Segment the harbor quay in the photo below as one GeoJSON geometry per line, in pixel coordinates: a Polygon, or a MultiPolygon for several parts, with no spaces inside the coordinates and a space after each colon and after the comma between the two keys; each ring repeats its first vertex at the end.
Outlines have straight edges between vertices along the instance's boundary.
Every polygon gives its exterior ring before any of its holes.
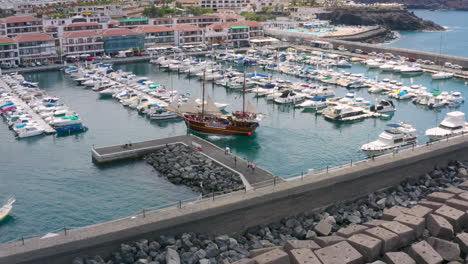
{"type": "Polygon", "coordinates": [[[106,258],[122,244],[141,239],[155,239],[162,235],[173,235],[185,232],[195,232],[209,235],[226,234],[233,234],[258,225],[266,225],[290,216],[322,209],[333,204],[363,197],[372,192],[384,190],[407,179],[417,178],[430,172],[436,168],[443,168],[453,160],[462,160],[467,159],[468,138],[464,135],[453,138],[362,161],[305,175],[286,181],[276,182],[270,185],[206,198],[197,201],[183,202],[155,211],[147,211],[143,210],[141,214],[105,223],[70,230],[66,229],[56,235],[42,238],[37,238],[0,245],[0,263],[70,263],[76,257],[100,255],[106,258]]]}

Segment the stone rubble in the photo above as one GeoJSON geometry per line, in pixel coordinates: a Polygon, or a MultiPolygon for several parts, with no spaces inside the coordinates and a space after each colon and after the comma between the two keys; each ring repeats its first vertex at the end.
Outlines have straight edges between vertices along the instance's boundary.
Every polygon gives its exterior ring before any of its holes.
{"type": "Polygon", "coordinates": [[[97,256],[93,258],[76,258],[72,264],[226,264],[230,263],[243,264],[315,264],[335,264],[351,263],[355,264],[374,263],[445,263],[449,261],[462,264],[468,254],[468,229],[468,212],[451,207],[446,203],[455,204],[461,209],[462,203],[468,196],[467,162],[451,162],[447,168],[442,169],[438,168],[418,179],[408,179],[397,186],[384,191],[374,192],[361,199],[339,203],[318,212],[297,214],[272,224],[252,227],[241,233],[232,235],[222,235],[211,237],[203,234],[187,233],[177,236],[162,236],[155,241],[142,240],[129,244],[122,244],[120,250],[116,251],[107,262],[97,256]]]}

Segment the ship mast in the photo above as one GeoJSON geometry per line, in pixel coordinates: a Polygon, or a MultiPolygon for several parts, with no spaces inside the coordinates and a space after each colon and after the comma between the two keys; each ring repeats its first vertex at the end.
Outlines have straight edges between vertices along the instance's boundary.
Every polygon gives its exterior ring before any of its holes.
{"type": "Polygon", "coordinates": [[[205,79],[206,69],[203,73],[202,91],[202,111],[201,115],[203,119],[204,116],[204,112],[205,100],[205,79]]]}
{"type": "Polygon", "coordinates": [[[245,115],[245,97],[246,81],[246,73],[244,69],[244,73],[243,88],[243,93],[242,91],[243,97],[243,102],[242,111],[242,115],[245,115]]]}

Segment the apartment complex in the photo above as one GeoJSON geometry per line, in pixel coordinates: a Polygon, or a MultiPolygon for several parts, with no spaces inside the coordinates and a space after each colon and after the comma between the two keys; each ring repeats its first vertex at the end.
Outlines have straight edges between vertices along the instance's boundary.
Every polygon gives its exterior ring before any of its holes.
{"type": "Polygon", "coordinates": [[[147,48],[159,46],[164,45],[175,45],[175,33],[174,35],[175,29],[163,26],[154,26],[148,25],[150,26],[140,26],[134,29],[137,32],[143,33],[145,36],[144,47],[147,48]]]}
{"type": "Polygon", "coordinates": [[[214,9],[212,10],[227,9],[244,9],[248,8],[250,4],[250,0],[201,0],[200,3],[200,7],[205,8],[214,9]]]}
{"type": "Polygon", "coordinates": [[[241,21],[237,22],[232,22],[216,24],[207,27],[205,34],[206,43],[215,44],[231,43],[235,46],[245,46],[249,45],[249,41],[252,39],[263,37],[264,33],[263,24],[258,22],[252,21],[241,21]]]}
{"type": "Polygon", "coordinates": [[[31,61],[44,63],[57,60],[57,55],[55,39],[48,35],[44,33],[30,33],[28,34],[22,34],[15,37],[12,39],[18,44],[19,56],[21,61],[26,63],[31,61]]]}
{"type": "Polygon", "coordinates": [[[0,66],[7,67],[19,64],[19,58],[18,43],[16,43],[13,39],[6,37],[0,37],[0,66]]]}
{"type": "Polygon", "coordinates": [[[60,46],[63,56],[86,54],[88,54],[91,56],[101,56],[104,52],[104,40],[103,36],[99,33],[95,31],[89,30],[79,31],[68,32],[62,35],[60,43],[60,46]]]}
{"type": "Polygon", "coordinates": [[[0,19],[0,31],[1,35],[6,36],[11,38],[22,34],[39,33],[43,32],[43,23],[41,19],[35,18],[31,16],[15,16],[11,17],[0,19]]]}

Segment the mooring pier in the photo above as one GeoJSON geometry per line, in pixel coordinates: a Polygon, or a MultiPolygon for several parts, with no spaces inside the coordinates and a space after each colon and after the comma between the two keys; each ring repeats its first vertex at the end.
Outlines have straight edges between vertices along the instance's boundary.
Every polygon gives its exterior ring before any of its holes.
{"type": "Polygon", "coordinates": [[[182,144],[193,147],[209,158],[223,166],[239,174],[243,180],[244,184],[247,188],[256,187],[263,185],[274,184],[274,181],[283,181],[281,178],[276,176],[264,169],[257,167],[253,170],[247,167],[247,161],[230,153],[226,154],[225,150],[199,137],[190,134],[185,135],[146,141],[133,143],[126,143],[118,145],[92,149],[92,158],[95,163],[100,164],[113,162],[130,159],[136,159],[141,158],[145,155],[172,144],[182,144]]]}

